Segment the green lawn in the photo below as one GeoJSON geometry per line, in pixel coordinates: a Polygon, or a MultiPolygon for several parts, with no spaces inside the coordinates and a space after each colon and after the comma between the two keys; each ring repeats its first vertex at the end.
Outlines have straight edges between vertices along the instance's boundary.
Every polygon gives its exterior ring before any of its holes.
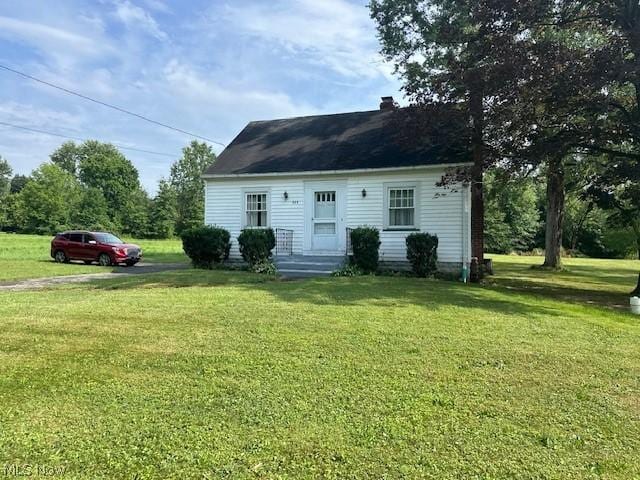
{"type": "MultiPolygon", "coordinates": [[[[52,237],[32,235],[10,234],[0,233],[0,281],[17,280],[21,279],[102,272],[106,270],[95,265],[87,266],[80,262],[74,262],[70,264],[55,264],[50,256],[50,242],[52,237]]],[[[188,261],[182,250],[181,240],[147,240],[125,239],[141,245],[143,249],[145,262],[163,263],[184,262],[188,261]]]]}
{"type": "Polygon", "coordinates": [[[531,266],[540,266],[543,262],[543,257],[521,256],[487,255],[497,261],[496,276],[486,278],[488,284],[500,286],[513,290],[571,302],[627,308],[629,304],[629,294],[636,286],[640,264],[637,260],[613,260],[578,258],[563,259],[564,269],[560,272],[532,269],[531,266]]]}
{"type": "Polygon", "coordinates": [[[181,270],[32,292],[0,292],[0,463],[63,466],[71,478],[323,478],[640,479],[640,319],[615,308],[584,304],[594,292],[609,292],[614,299],[633,288],[638,262],[574,261],[558,276],[530,269],[536,258],[496,257],[497,274],[486,287],[449,282],[390,277],[330,278],[290,282],[270,280],[241,272],[181,270]]]}

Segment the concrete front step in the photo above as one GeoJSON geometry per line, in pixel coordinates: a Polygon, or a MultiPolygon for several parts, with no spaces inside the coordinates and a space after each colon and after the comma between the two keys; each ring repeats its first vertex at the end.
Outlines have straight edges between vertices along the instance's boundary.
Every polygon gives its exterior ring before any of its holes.
{"type": "Polygon", "coordinates": [[[310,270],[281,269],[277,270],[281,276],[285,278],[299,278],[322,277],[327,277],[331,275],[332,271],[310,270]]]}
{"type": "Polygon", "coordinates": [[[297,255],[295,256],[283,256],[274,258],[274,262],[282,276],[290,278],[298,278],[318,276],[328,276],[334,271],[338,269],[345,263],[345,256],[303,256],[297,255]]]}
{"type": "Polygon", "coordinates": [[[342,266],[342,263],[328,263],[306,262],[275,262],[276,266],[280,269],[294,269],[317,270],[328,270],[332,271],[342,266]]]}
{"type": "Polygon", "coordinates": [[[311,262],[312,263],[341,263],[345,261],[345,256],[339,256],[301,255],[293,255],[289,256],[275,256],[274,261],[298,262],[305,263],[311,262]]]}

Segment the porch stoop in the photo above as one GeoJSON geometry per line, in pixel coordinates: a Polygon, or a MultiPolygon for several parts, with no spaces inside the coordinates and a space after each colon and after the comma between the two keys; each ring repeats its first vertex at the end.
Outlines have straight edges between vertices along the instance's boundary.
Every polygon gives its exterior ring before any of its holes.
{"type": "Polygon", "coordinates": [[[310,256],[294,255],[292,256],[278,256],[274,257],[274,262],[280,274],[286,278],[299,278],[329,276],[334,271],[343,266],[346,260],[345,256],[310,256]]]}

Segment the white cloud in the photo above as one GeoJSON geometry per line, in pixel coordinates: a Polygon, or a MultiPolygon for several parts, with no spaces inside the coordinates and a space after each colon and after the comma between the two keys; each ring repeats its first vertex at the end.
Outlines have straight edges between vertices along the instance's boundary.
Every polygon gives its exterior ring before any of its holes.
{"type": "Polygon", "coordinates": [[[240,85],[235,88],[221,85],[212,78],[208,78],[190,66],[175,59],[171,59],[167,64],[164,70],[165,77],[173,94],[177,95],[182,99],[193,102],[202,108],[203,103],[211,105],[217,113],[233,117],[238,115],[253,120],[313,114],[317,111],[308,104],[297,104],[286,94],[282,92],[245,88],[240,85]]]}
{"type": "Polygon", "coordinates": [[[0,36],[8,40],[14,41],[17,39],[22,42],[27,43],[40,49],[49,49],[62,48],[71,50],[78,54],[86,54],[93,55],[104,49],[91,39],[87,37],[61,29],[38,23],[30,22],[12,18],[0,16],[0,36]]]}
{"type": "Polygon", "coordinates": [[[255,35],[280,45],[285,51],[306,56],[308,62],[318,65],[323,65],[345,77],[366,77],[387,76],[387,70],[380,67],[377,41],[373,22],[370,20],[365,6],[352,4],[344,0],[287,0],[276,3],[268,3],[246,6],[227,6],[222,13],[224,21],[231,22],[236,29],[246,34],[255,35]]]}
{"type": "MultiPolygon", "coordinates": [[[[49,154],[65,140],[61,138],[39,133],[13,128],[8,126],[0,125],[0,135],[2,146],[2,155],[9,160],[16,173],[27,174],[49,158],[49,154]]],[[[20,126],[54,132],[69,136],[77,136],[83,123],[82,116],[44,107],[38,107],[29,103],[9,102],[0,103],[0,121],[20,126]]]]}
{"type": "Polygon", "coordinates": [[[171,10],[167,4],[161,0],[143,0],[145,4],[149,8],[156,11],[166,13],[170,12],[171,10]]]}
{"type": "Polygon", "coordinates": [[[152,36],[160,40],[167,40],[168,38],[167,34],[162,30],[154,18],[146,11],[140,7],[134,5],[127,0],[116,2],[116,16],[126,25],[131,29],[140,29],[152,36]]]}
{"type": "Polygon", "coordinates": [[[38,107],[28,104],[12,101],[8,102],[0,103],[0,118],[6,122],[33,127],[45,128],[62,126],[67,130],[67,134],[71,135],[78,130],[81,125],[83,120],[81,116],[75,115],[68,112],[56,110],[48,108],[38,107]]]}

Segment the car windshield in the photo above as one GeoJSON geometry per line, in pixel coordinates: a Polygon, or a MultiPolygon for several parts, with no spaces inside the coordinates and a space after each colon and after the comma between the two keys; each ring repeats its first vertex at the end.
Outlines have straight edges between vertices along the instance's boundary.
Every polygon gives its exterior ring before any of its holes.
{"type": "Polygon", "coordinates": [[[96,240],[100,242],[101,243],[116,244],[120,244],[124,243],[124,242],[114,235],[109,233],[96,233],[95,236],[96,240]]]}

